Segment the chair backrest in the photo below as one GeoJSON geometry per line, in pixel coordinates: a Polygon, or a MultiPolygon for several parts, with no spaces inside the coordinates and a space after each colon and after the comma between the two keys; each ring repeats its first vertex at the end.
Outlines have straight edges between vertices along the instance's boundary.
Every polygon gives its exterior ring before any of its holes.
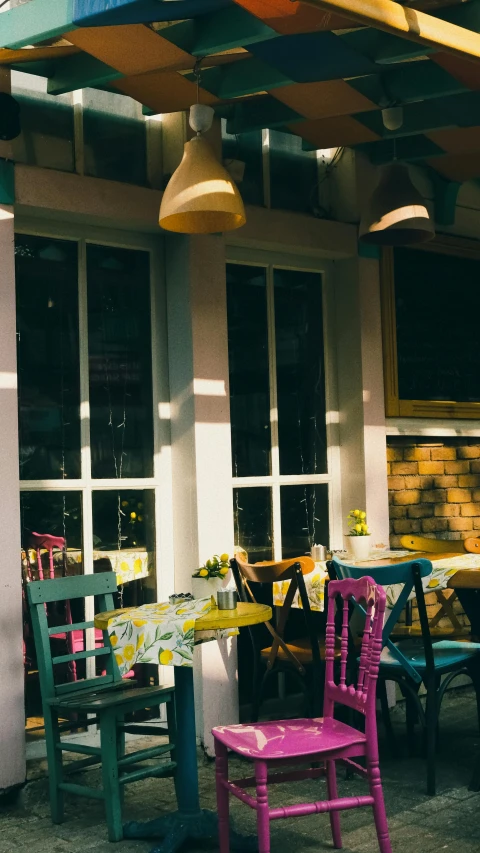
{"type": "Polygon", "coordinates": [[[95,575],[78,576],[30,582],[27,586],[27,596],[32,622],[43,702],[58,695],[120,681],[121,677],[108,637],[108,631],[103,632],[104,646],[91,649],[86,649],[82,651],[65,655],[52,656],[50,637],[60,632],[83,631],[94,627],[94,621],[87,621],[59,626],[49,627],[47,618],[46,605],[53,602],[62,602],[94,596],[96,613],[114,609],[113,594],[117,589],[116,574],[112,572],[95,575]],[[54,666],[95,657],[102,657],[105,661],[102,665],[107,674],[63,684],[55,684],[54,666]]]}
{"type": "Polygon", "coordinates": [[[375,684],[377,679],[382,646],[382,632],[386,600],[385,592],[371,577],[365,576],[360,579],[347,579],[328,583],[328,596],[329,602],[326,635],[326,664],[324,710],[324,717],[333,717],[335,703],[343,704],[364,714],[375,715],[375,684]],[[350,615],[349,602],[361,607],[365,616],[360,655],[357,666],[348,668],[348,652],[351,648],[349,623],[350,615]],[[334,598],[338,606],[341,601],[342,610],[341,645],[340,662],[335,661],[336,636],[334,598]],[[349,684],[348,674],[355,671],[355,683],[349,684]]]}
{"type": "Polygon", "coordinates": [[[466,551],[470,553],[480,553],[480,538],[470,537],[464,540],[463,539],[463,544],[466,551]]]}
{"type": "Polygon", "coordinates": [[[32,532],[29,536],[29,541],[25,549],[28,579],[30,581],[34,580],[34,576],[33,567],[30,560],[30,550],[35,550],[36,554],[36,569],[39,580],[44,580],[44,574],[41,551],[43,549],[48,552],[48,575],[50,579],[54,579],[55,575],[55,570],[53,553],[55,549],[60,550],[63,555],[62,573],[65,574],[66,560],[66,538],[32,532]]]}
{"type": "Polygon", "coordinates": [[[462,552],[467,548],[463,540],[447,540],[435,538],[436,539],[412,535],[405,535],[400,540],[401,546],[407,550],[420,552],[443,553],[457,553],[462,552]]]}
{"type": "Polygon", "coordinates": [[[397,585],[401,587],[397,599],[393,602],[383,628],[382,637],[382,646],[388,646],[391,653],[402,665],[407,672],[417,683],[421,682],[421,677],[397,646],[390,640],[390,636],[411,594],[414,593],[417,600],[423,641],[427,666],[433,666],[433,653],[422,582],[422,578],[429,576],[432,572],[432,564],[428,559],[420,558],[390,565],[365,568],[345,563],[334,556],[333,560],[327,564],[330,576],[338,579],[371,577],[376,584],[383,587],[397,585]]]}
{"type": "MultiPolygon", "coordinates": [[[[297,590],[299,594],[308,635],[312,649],[313,662],[317,664],[321,662],[317,636],[311,615],[310,605],[303,576],[314,570],[315,563],[310,557],[305,556],[277,562],[273,561],[250,564],[242,559],[238,553],[230,562],[240,600],[248,602],[256,602],[250,583],[272,584],[278,582],[290,581],[289,586],[275,626],[266,621],[265,626],[273,638],[272,648],[267,664],[268,668],[273,668],[280,646],[290,663],[303,675],[304,667],[284,641],[284,631],[297,590]]],[[[259,653],[258,631],[250,628],[250,634],[255,651],[259,653]]]]}

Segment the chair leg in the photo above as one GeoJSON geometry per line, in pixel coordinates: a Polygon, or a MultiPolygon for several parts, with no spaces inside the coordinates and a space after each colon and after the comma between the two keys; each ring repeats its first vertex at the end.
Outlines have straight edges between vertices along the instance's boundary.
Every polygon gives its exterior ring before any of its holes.
{"type": "Polygon", "coordinates": [[[230,832],[229,821],[229,793],[223,783],[228,780],[228,752],[226,747],[219,741],[215,738],[216,772],[216,792],[218,819],[219,849],[220,853],[230,853],[230,843],[229,836],[230,832]]]}
{"type": "Polygon", "coordinates": [[[378,683],[377,693],[380,701],[382,717],[388,742],[392,757],[397,758],[399,757],[399,751],[391,720],[390,710],[388,704],[388,699],[385,679],[382,678],[378,683]]]}
{"type": "Polygon", "coordinates": [[[117,756],[117,730],[116,719],[112,712],[101,715],[100,722],[101,752],[103,788],[105,800],[105,807],[109,841],[114,842],[122,840],[123,836],[119,776],[117,756]]]}
{"type": "Polygon", "coordinates": [[[407,739],[409,754],[411,758],[415,751],[415,725],[418,720],[418,713],[413,699],[407,690],[405,693],[406,711],[406,719],[407,739]]]}
{"type": "Polygon", "coordinates": [[[49,782],[49,791],[52,822],[56,824],[62,823],[64,819],[64,793],[58,787],[63,778],[62,752],[56,748],[58,743],[60,743],[60,736],[57,712],[52,709],[48,709],[45,714],[45,734],[49,782]]]}
{"type": "MultiPolygon", "coordinates": [[[[338,796],[336,772],[336,766],[335,761],[326,761],[326,776],[328,796],[329,800],[336,799],[338,796]]],[[[340,815],[338,811],[332,811],[329,813],[333,844],[336,849],[341,849],[342,847],[340,819],[340,815]]]]}
{"type": "Polygon", "coordinates": [[[425,716],[426,724],[426,748],[427,770],[427,794],[431,796],[435,796],[436,790],[436,772],[435,774],[437,729],[438,720],[437,695],[435,679],[431,678],[426,680],[426,712],[425,716]]]}
{"type": "MultiPolygon", "coordinates": [[[[171,743],[176,744],[177,740],[176,712],[175,705],[175,695],[174,693],[170,701],[166,703],[167,725],[169,742],[171,743]]],[[[176,754],[176,748],[172,748],[170,752],[171,760],[176,763],[177,759],[176,754]]],[[[174,782],[177,800],[178,803],[177,775],[177,774],[175,771],[174,782]]]]}
{"type": "Polygon", "coordinates": [[[257,802],[257,820],[258,842],[258,853],[270,853],[270,835],[269,816],[268,793],[267,781],[268,775],[267,770],[267,766],[265,762],[257,761],[255,765],[256,792],[257,802]]]}
{"type": "Polygon", "coordinates": [[[370,792],[374,800],[373,808],[374,818],[379,846],[380,853],[392,853],[391,843],[390,841],[381,780],[378,758],[373,761],[367,759],[367,771],[370,789],[370,792]]]}
{"type": "MultiPolygon", "coordinates": [[[[125,756],[125,733],[121,726],[117,725],[116,728],[116,744],[117,760],[125,756]]],[[[121,809],[123,807],[125,790],[125,785],[121,785],[119,789],[119,793],[121,809]]],[[[122,717],[117,717],[117,723],[124,723],[124,715],[120,716],[122,717]]]]}

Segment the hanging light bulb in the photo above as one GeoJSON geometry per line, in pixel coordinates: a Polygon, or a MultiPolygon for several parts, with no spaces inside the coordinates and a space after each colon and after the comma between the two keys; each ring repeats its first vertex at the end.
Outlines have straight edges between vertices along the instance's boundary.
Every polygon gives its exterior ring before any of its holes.
{"type": "Polygon", "coordinates": [[[363,243],[386,246],[409,245],[429,241],[435,236],[434,226],[423,198],[412,182],[406,165],[395,162],[385,168],[379,182],[368,203],[361,218],[359,236],[363,243]]]}
{"type": "Polygon", "coordinates": [[[183,158],[179,166],[170,179],[163,196],[159,217],[159,224],[163,229],[179,233],[194,234],[217,233],[235,229],[245,224],[246,219],[244,205],[237,187],[226,169],[219,163],[209,142],[202,136],[212,125],[214,110],[209,106],[198,103],[199,73],[197,64],[197,103],[190,108],[189,124],[197,135],[185,144],[183,158]]]}

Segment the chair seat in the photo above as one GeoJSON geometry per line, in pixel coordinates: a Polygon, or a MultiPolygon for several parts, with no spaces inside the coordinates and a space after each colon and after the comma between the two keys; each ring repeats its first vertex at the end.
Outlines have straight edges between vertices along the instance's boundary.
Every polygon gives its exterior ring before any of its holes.
{"type": "Polygon", "coordinates": [[[223,726],[214,728],[213,735],[229,749],[243,756],[247,756],[253,759],[268,760],[299,757],[329,752],[358,744],[362,746],[367,740],[363,733],[335,719],[313,718],[315,719],[302,718],[294,720],[274,721],[259,724],[223,726]]]}
{"type": "MultiPolygon", "coordinates": [[[[307,664],[312,662],[313,658],[311,644],[309,638],[301,638],[290,642],[286,644],[290,651],[297,659],[301,663],[307,664]]],[[[283,662],[289,662],[289,658],[283,648],[279,646],[277,654],[277,659],[283,662]]],[[[272,645],[261,650],[260,655],[263,660],[268,659],[272,649],[272,645]]],[[[319,640],[319,647],[321,659],[325,660],[325,642],[319,640]]],[[[340,657],[340,649],[336,647],[335,652],[335,658],[340,657]]]]}
{"type": "MultiPolygon", "coordinates": [[[[466,627],[458,630],[452,626],[450,627],[434,627],[429,629],[430,634],[433,638],[440,637],[447,637],[450,639],[461,637],[469,637],[471,634],[470,628],[466,627]]],[[[410,626],[402,625],[400,626],[396,626],[392,632],[391,637],[394,641],[397,638],[409,638],[416,637],[420,638],[422,635],[421,625],[414,625],[410,626]]]]}
{"type": "Polygon", "coordinates": [[[148,708],[148,702],[156,703],[168,694],[174,694],[174,687],[164,687],[160,685],[153,687],[134,687],[131,682],[122,683],[117,689],[76,691],[69,695],[60,696],[49,700],[49,706],[75,711],[96,712],[117,706],[124,706],[144,698],[148,708]]]}
{"type": "MultiPolygon", "coordinates": [[[[480,652],[480,644],[467,642],[456,642],[452,640],[445,640],[432,644],[435,668],[449,667],[466,662],[480,652]]],[[[423,644],[421,640],[407,639],[394,644],[417,671],[426,668],[426,664],[423,644]]],[[[380,666],[396,667],[400,670],[404,669],[402,663],[395,658],[386,646],[382,652],[380,666]]]]}

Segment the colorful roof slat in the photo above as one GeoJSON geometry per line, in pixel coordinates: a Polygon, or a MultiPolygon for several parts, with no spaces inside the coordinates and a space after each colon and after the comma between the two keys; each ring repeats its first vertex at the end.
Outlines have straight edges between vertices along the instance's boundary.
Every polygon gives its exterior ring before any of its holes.
{"type": "MultiPolygon", "coordinates": [[[[196,99],[195,62],[200,61],[200,100],[211,105],[227,120],[227,132],[237,134],[270,127],[300,136],[306,149],[356,145],[376,163],[390,162],[395,152],[399,159],[423,163],[450,181],[480,178],[480,71],[477,63],[432,46],[426,46],[369,26],[360,26],[344,16],[297,0],[32,0],[0,15],[0,64],[48,76],[48,92],[55,95],[89,86],[122,93],[139,101],[150,112],[184,111],[196,99]],[[404,106],[404,121],[399,131],[389,132],[382,123],[381,109],[396,104],[404,106]]],[[[480,0],[413,0],[415,9],[472,33],[480,33],[480,0]]]]}

